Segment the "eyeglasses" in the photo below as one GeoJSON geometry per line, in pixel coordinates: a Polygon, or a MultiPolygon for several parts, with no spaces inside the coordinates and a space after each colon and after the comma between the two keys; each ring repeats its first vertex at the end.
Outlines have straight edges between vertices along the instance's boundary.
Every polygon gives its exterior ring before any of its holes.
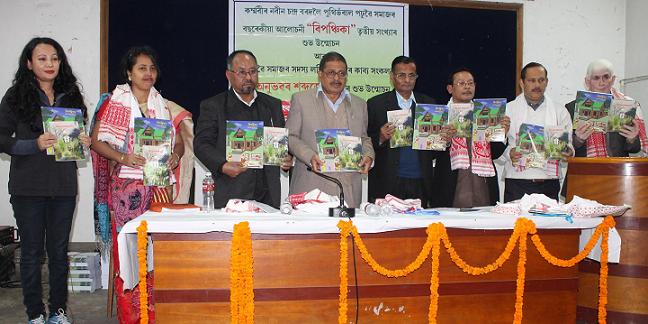
{"type": "Polygon", "coordinates": [[[455,83],[455,85],[462,87],[471,87],[475,86],[475,82],[471,80],[472,81],[467,81],[461,80],[455,83]]]}
{"type": "Polygon", "coordinates": [[[598,81],[602,80],[604,81],[608,81],[611,79],[611,75],[606,73],[607,74],[599,75],[593,75],[589,77],[591,79],[589,80],[598,81]]]}
{"type": "Polygon", "coordinates": [[[236,71],[230,70],[230,71],[235,74],[240,78],[244,78],[249,75],[250,77],[254,77],[258,75],[258,70],[256,69],[251,69],[247,71],[243,70],[240,70],[236,71]]]}
{"type": "Polygon", "coordinates": [[[323,72],[326,77],[330,79],[334,79],[336,75],[337,76],[341,79],[342,79],[346,78],[348,74],[346,70],[337,71],[329,70],[330,71],[325,71],[323,72]]]}
{"type": "Polygon", "coordinates": [[[396,78],[400,80],[410,79],[415,80],[418,78],[418,74],[411,73],[409,74],[403,73],[399,73],[395,75],[396,78]]]}

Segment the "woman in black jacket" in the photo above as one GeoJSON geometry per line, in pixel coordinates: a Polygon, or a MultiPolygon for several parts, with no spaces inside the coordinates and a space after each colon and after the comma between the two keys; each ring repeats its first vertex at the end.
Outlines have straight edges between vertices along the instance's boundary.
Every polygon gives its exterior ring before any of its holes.
{"type": "MultiPolygon", "coordinates": [[[[49,273],[49,317],[47,323],[71,323],[66,313],[68,264],[67,257],[69,237],[76,203],[77,189],[77,162],[56,162],[54,155],[47,155],[46,149],[56,144],[56,136],[43,130],[41,107],[64,107],[81,109],[85,118],[87,113],[82,94],[61,45],[51,38],[32,38],[23,49],[12,85],[7,91],[0,104],[0,151],[11,156],[9,179],[9,194],[21,241],[21,257],[20,268],[24,302],[30,323],[45,323],[45,308],[42,301],[41,270],[40,264],[43,256],[43,245],[47,250],[49,273]]],[[[90,145],[90,138],[83,133],[80,138],[85,147],[90,145]]]]}

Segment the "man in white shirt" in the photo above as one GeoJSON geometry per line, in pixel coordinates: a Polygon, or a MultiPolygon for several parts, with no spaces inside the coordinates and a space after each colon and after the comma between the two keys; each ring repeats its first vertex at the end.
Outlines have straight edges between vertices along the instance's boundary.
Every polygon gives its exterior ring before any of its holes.
{"type": "MultiPolygon", "coordinates": [[[[545,169],[539,168],[526,167],[519,164],[522,154],[513,143],[517,143],[519,129],[522,123],[537,125],[544,127],[562,126],[567,130],[572,130],[572,124],[570,115],[562,105],[557,105],[544,94],[548,83],[547,70],[541,63],[530,62],[521,71],[520,85],[524,91],[516,99],[507,104],[506,115],[510,117],[511,125],[508,132],[509,152],[505,155],[507,160],[505,166],[505,184],[504,201],[507,202],[519,199],[525,194],[540,193],[557,200],[560,188],[559,175],[559,163],[555,160],[549,160],[545,169]]],[[[573,150],[563,154],[565,158],[573,155],[573,150]]]]}

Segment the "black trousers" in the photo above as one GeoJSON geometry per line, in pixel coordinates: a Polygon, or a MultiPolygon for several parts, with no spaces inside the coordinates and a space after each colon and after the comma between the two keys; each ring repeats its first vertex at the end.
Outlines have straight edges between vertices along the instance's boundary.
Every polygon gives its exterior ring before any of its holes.
{"type": "Polygon", "coordinates": [[[534,193],[543,194],[552,199],[558,200],[558,196],[560,188],[560,183],[558,179],[550,179],[542,181],[538,181],[519,179],[512,179],[506,178],[505,181],[504,202],[508,202],[520,199],[526,194],[530,194],[534,193]]]}
{"type": "Polygon", "coordinates": [[[390,194],[399,198],[404,199],[420,199],[422,204],[422,208],[427,208],[428,204],[428,196],[425,191],[425,188],[423,183],[423,179],[407,178],[397,177],[395,186],[393,186],[394,190],[390,194]]]}
{"type": "Polygon", "coordinates": [[[45,313],[42,297],[41,272],[41,261],[43,257],[43,246],[47,249],[49,275],[49,307],[50,313],[54,313],[60,308],[66,311],[66,304],[68,295],[67,286],[68,264],[68,245],[74,211],[76,206],[76,196],[48,197],[37,197],[12,195],[10,199],[17,225],[20,238],[21,256],[20,269],[24,303],[28,317],[31,319],[45,313]]]}

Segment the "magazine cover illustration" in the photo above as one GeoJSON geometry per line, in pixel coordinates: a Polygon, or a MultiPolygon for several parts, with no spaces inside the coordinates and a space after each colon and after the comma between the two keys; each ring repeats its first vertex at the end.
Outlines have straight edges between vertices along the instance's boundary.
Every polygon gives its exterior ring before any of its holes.
{"type": "Polygon", "coordinates": [[[226,160],[229,162],[240,162],[243,167],[252,168],[263,168],[263,148],[264,124],[262,121],[232,121],[228,120],[226,123],[227,134],[226,139],[226,160]]]}
{"type": "Polygon", "coordinates": [[[143,167],[144,181],[144,185],[157,186],[167,186],[171,184],[170,177],[170,173],[167,164],[170,158],[172,149],[173,126],[170,120],[147,118],[135,118],[134,130],[135,132],[135,142],[134,149],[135,153],[144,157],[146,161],[143,167]]]}
{"type": "Polygon", "coordinates": [[[505,142],[506,140],[505,128],[500,124],[501,120],[505,115],[506,107],[507,102],[505,98],[493,98],[491,99],[474,99],[474,126],[479,130],[483,130],[486,137],[486,141],[491,142],[505,142]]]}
{"type": "Polygon", "coordinates": [[[412,143],[413,128],[412,115],[410,110],[405,110],[399,109],[397,110],[387,111],[387,121],[393,124],[395,130],[390,140],[390,148],[405,147],[410,147],[412,143]]]}
{"type": "Polygon", "coordinates": [[[44,131],[51,133],[57,138],[57,142],[51,147],[47,149],[47,154],[55,156],[56,161],[74,161],[85,160],[86,156],[85,149],[79,138],[80,134],[85,132],[83,115],[81,109],[75,108],[45,107],[41,107],[41,111],[44,131]]]}
{"type": "Polygon", "coordinates": [[[444,125],[446,125],[448,121],[448,106],[444,105],[424,104],[419,104],[416,106],[412,149],[421,150],[445,150],[447,146],[447,142],[441,137],[441,131],[444,125]]]}
{"type": "Polygon", "coordinates": [[[321,168],[321,172],[338,172],[343,171],[342,162],[340,158],[340,146],[338,142],[338,135],[342,135],[351,136],[351,133],[349,129],[320,129],[315,131],[315,139],[317,144],[318,154],[323,163],[321,168]]]}

